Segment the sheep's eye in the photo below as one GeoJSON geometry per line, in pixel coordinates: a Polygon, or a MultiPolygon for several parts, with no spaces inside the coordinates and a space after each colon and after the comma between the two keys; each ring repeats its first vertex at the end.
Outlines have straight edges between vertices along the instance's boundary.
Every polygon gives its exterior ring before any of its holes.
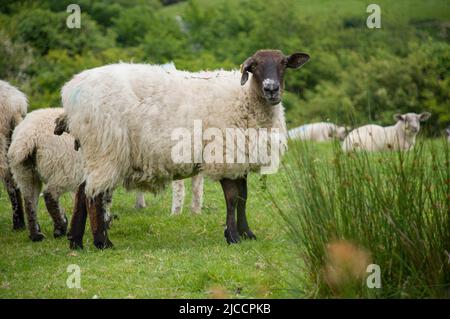
{"type": "Polygon", "coordinates": [[[252,65],[250,69],[253,73],[256,69],[256,65],[252,65]]]}

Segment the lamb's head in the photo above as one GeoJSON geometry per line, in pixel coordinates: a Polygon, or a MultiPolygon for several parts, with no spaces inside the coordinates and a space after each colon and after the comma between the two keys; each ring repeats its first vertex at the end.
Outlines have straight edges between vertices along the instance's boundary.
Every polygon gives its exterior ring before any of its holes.
{"type": "Polygon", "coordinates": [[[423,122],[429,119],[431,115],[432,114],[428,112],[424,112],[420,114],[415,113],[397,114],[394,115],[394,119],[399,123],[401,124],[402,128],[405,132],[405,133],[409,135],[413,135],[418,133],[420,129],[420,122],[423,122]]]}
{"type": "Polygon", "coordinates": [[[350,128],[345,127],[341,126],[343,127],[338,127],[336,128],[335,137],[341,140],[342,141],[344,140],[350,130],[350,128]]]}
{"type": "Polygon", "coordinates": [[[252,79],[257,89],[257,93],[271,105],[275,105],[280,103],[282,97],[284,72],[288,68],[298,69],[309,60],[309,55],[304,53],[296,53],[286,56],[280,50],[259,50],[245,61],[241,66],[242,77],[241,78],[241,85],[244,85],[247,81],[250,73],[252,73],[252,79]]]}

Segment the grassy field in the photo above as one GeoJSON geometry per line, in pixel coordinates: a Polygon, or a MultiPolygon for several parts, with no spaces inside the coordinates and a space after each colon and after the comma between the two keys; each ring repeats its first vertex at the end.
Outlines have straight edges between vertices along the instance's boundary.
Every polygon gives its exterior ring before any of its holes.
{"type": "MultiPolygon", "coordinates": [[[[170,190],[157,196],[146,194],[148,208],[140,210],[134,208],[134,194],[119,190],[114,194],[112,212],[119,216],[112,227],[110,237],[115,245],[113,250],[98,251],[93,245],[89,227],[85,237],[85,249],[81,251],[69,251],[67,239],[52,239],[52,224],[41,198],[39,214],[40,224],[47,239],[40,243],[32,243],[27,236],[27,232],[12,232],[10,206],[6,192],[2,190],[0,201],[1,212],[0,223],[0,298],[91,298],[95,296],[102,298],[195,298],[219,296],[240,297],[281,297],[287,295],[283,281],[290,254],[289,244],[281,226],[276,221],[270,203],[261,193],[258,176],[253,176],[250,180],[249,222],[258,237],[258,241],[245,241],[238,245],[227,245],[223,236],[225,216],[225,206],[220,184],[207,181],[205,185],[204,208],[201,216],[192,215],[189,210],[190,195],[187,196],[184,212],[179,216],[170,216],[171,195],[170,190]],[[81,267],[81,289],[70,289],[66,288],[67,268],[72,263],[81,267]]],[[[71,211],[71,196],[66,194],[62,202],[67,211],[71,211]]]]}
{"type": "MultiPolygon", "coordinates": [[[[81,251],[69,251],[67,239],[52,239],[52,224],[41,199],[39,219],[47,239],[39,244],[28,241],[27,232],[12,232],[10,206],[5,191],[1,191],[0,204],[0,298],[210,298],[215,297],[246,298],[282,298],[291,297],[344,296],[323,291],[322,264],[323,250],[334,236],[357,240],[374,251],[371,257],[383,265],[395,265],[382,279],[400,281],[393,283],[384,282],[384,286],[394,289],[404,282],[426,284],[408,273],[409,269],[415,269],[417,277],[443,281],[442,273],[448,273],[448,267],[441,262],[445,260],[439,240],[445,236],[446,225],[429,225],[421,229],[420,239],[409,237],[419,249],[414,255],[390,256],[401,248],[403,237],[411,235],[423,215],[430,215],[430,220],[445,222],[445,188],[440,188],[446,173],[445,154],[448,150],[440,140],[425,142],[426,146],[435,146],[442,173],[414,182],[421,189],[431,181],[437,188],[421,205],[422,198],[404,204],[393,202],[382,207],[384,198],[397,198],[399,186],[386,184],[373,198],[364,192],[378,189],[369,183],[367,187],[356,182],[358,165],[351,164],[352,157],[347,157],[345,164],[349,173],[354,174],[356,189],[329,193],[330,197],[321,198],[319,188],[339,189],[339,179],[329,180],[336,167],[333,163],[336,152],[331,144],[311,145],[305,158],[300,157],[301,146],[292,145],[280,174],[268,176],[266,184],[256,175],[252,175],[249,182],[250,194],[248,204],[249,223],[259,240],[245,241],[237,245],[227,245],[223,237],[225,206],[221,189],[217,182],[206,181],[203,214],[198,216],[189,213],[190,196],[187,196],[183,215],[170,217],[171,194],[169,190],[156,196],[147,193],[147,208],[142,210],[134,209],[134,194],[119,189],[114,195],[112,210],[119,218],[115,220],[110,233],[115,249],[100,251],[94,248],[88,227],[85,239],[85,249],[81,251]],[[66,287],[67,266],[76,263],[81,269],[81,289],[70,289],[66,287]],[[397,233],[385,225],[381,214],[375,212],[389,210],[395,218],[400,216],[402,232],[397,233]],[[420,247],[435,253],[425,252],[426,264],[411,264],[415,257],[422,258],[420,247]],[[293,167],[300,174],[296,178],[302,187],[296,188],[291,178],[293,167]],[[322,173],[313,178],[306,175],[318,167],[322,173]],[[429,269],[437,269],[438,279],[426,273],[429,269]],[[423,267],[425,273],[417,273],[416,266],[423,267]],[[437,203],[441,205],[439,210],[429,206],[437,203]],[[290,227],[286,227],[281,215],[286,218],[290,227]],[[282,215],[275,209],[275,205],[282,209],[282,215]],[[372,212],[375,217],[367,216],[367,211],[372,212]],[[302,169],[299,165],[309,165],[302,169]]],[[[352,290],[346,297],[414,296],[391,290],[379,295],[368,293],[352,290]]],[[[386,171],[387,165],[384,161],[375,161],[371,169],[386,171]]],[[[71,196],[66,194],[62,202],[67,211],[71,211],[71,196]]],[[[429,159],[433,154],[423,151],[422,155],[429,159]]],[[[427,295],[432,296],[435,292],[427,291],[427,295]]]]}

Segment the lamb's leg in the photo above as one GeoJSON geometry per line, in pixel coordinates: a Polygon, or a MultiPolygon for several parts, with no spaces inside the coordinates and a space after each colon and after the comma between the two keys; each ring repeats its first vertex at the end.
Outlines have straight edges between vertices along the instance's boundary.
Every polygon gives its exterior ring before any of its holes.
{"type": "Polygon", "coordinates": [[[239,189],[239,193],[237,207],[237,228],[240,235],[244,238],[252,239],[256,239],[256,237],[250,229],[247,222],[246,213],[247,188],[247,187],[247,177],[241,178],[237,180],[238,185],[239,189]]]}
{"type": "Polygon", "coordinates": [[[184,180],[176,180],[172,182],[172,205],[171,214],[173,215],[177,215],[181,213],[183,206],[185,194],[184,180]]]}
{"type": "Polygon", "coordinates": [[[239,190],[237,181],[225,178],[225,179],[220,180],[224,194],[225,199],[227,208],[226,227],[224,234],[228,244],[240,242],[240,237],[237,229],[235,215],[236,208],[238,200],[239,190]]]}
{"type": "Polygon", "coordinates": [[[34,178],[32,183],[29,188],[29,190],[25,193],[24,197],[25,209],[27,216],[29,232],[29,238],[33,241],[42,241],[45,237],[41,232],[40,226],[37,220],[37,212],[39,196],[42,184],[40,182],[37,178],[34,178]]]}
{"type": "Polygon", "coordinates": [[[112,203],[113,192],[111,191],[106,191],[103,197],[103,203],[105,210],[104,218],[108,229],[112,226],[113,220],[117,218],[117,216],[111,213],[110,210],[112,203]]]}
{"type": "Polygon", "coordinates": [[[70,229],[68,234],[68,238],[70,243],[70,248],[73,249],[83,248],[83,238],[85,230],[86,221],[87,215],[86,198],[85,193],[85,183],[82,183],[79,187],[75,195],[74,206],[70,229]]]}
{"type": "Polygon", "coordinates": [[[105,212],[104,199],[105,193],[101,193],[91,198],[87,198],[87,208],[89,215],[91,227],[94,239],[94,245],[100,249],[104,249],[113,247],[113,245],[109,239],[107,233],[107,225],[105,221],[105,212]]]}
{"type": "Polygon", "coordinates": [[[44,192],[44,198],[46,207],[50,215],[53,220],[54,226],[54,230],[53,234],[54,238],[58,238],[63,236],[66,234],[68,221],[63,208],[59,204],[59,193],[47,191],[44,192]]]}
{"type": "Polygon", "coordinates": [[[23,207],[22,196],[20,189],[16,185],[10,172],[8,172],[4,179],[4,184],[11,202],[13,213],[13,230],[20,230],[25,229],[24,211],[23,207]]]}
{"type": "Polygon", "coordinates": [[[146,207],[146,204],[144,194],[143,192],[137,192],[136,195],[135,208],[141,209],[146,207]]]}
{"type": "Polygon", "coordinates": [[[191,208],[192,212],[196,214],[200,214],[201,213],[203,198],[203,189],[204,179],[202,175],[197,175],[192,177],[192,199],[191,208]]]}

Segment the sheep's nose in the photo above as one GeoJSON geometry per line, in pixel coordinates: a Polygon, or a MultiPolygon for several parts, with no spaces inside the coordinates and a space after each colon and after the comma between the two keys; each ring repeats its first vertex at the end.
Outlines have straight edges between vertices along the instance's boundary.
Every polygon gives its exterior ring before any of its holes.
{"type": "Polygon", "coordinates": [[[265,93],[268,94],[273,95],[278,93],[280,88],[280,87],[279,83],[273,82],[274,83],[265,84],[263,88],[265,93]]]}

